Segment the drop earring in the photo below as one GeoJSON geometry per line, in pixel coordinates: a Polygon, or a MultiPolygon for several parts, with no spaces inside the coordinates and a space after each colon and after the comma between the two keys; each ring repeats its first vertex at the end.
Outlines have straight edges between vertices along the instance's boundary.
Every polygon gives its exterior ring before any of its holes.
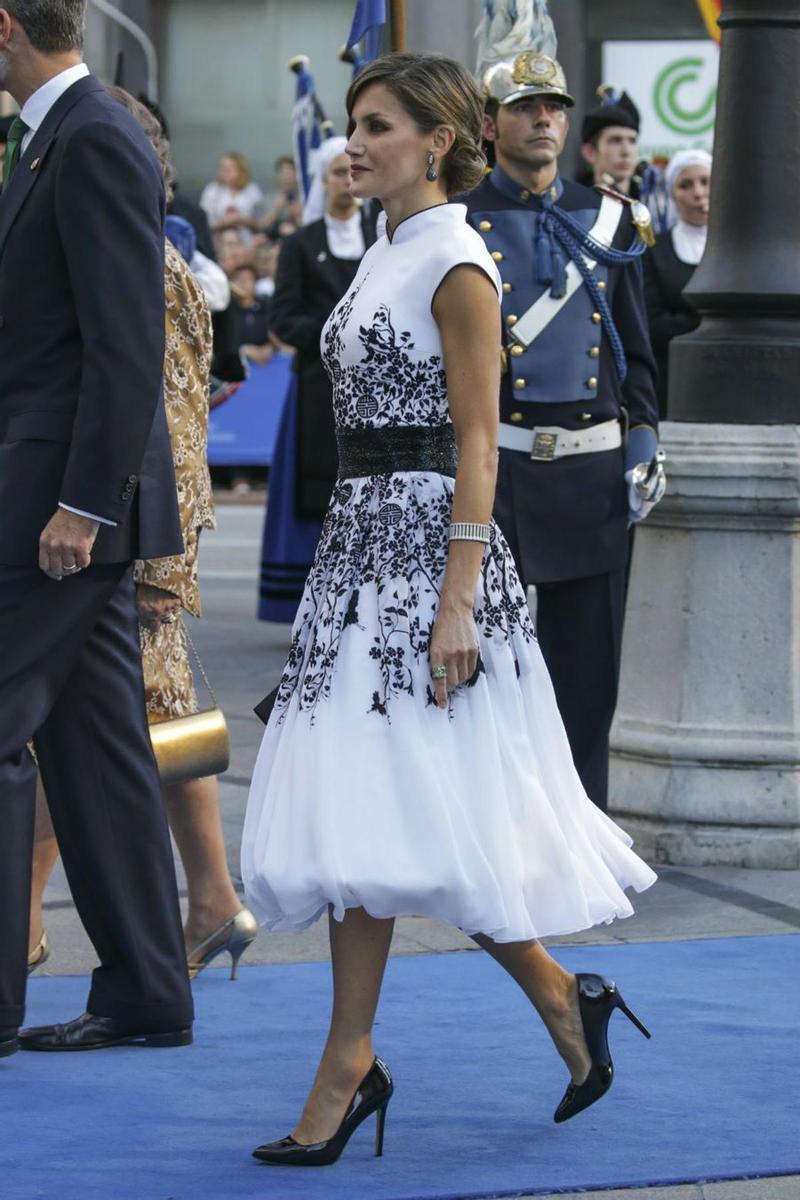
{"type": "Polygon", "coordinates": [[[426,173],[426,179],[430,182],[436,181],[438,177],[438,172],[435,165],[435,157],[432,151],[428,153],[427,158],[428,167],[426,173]]]}

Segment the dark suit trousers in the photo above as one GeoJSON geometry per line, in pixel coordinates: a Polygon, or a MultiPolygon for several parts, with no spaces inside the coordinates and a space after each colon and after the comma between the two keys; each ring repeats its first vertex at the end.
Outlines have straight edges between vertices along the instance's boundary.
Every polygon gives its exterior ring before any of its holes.
{"type": "Polygon", "coordinates": [[[190,1024],[192,1011],[171,847],[160,785],[147,728],[137,622],[130,564],[97,565],[60,582],[47,579],[37,568],[0,567],[0,1027],[21,1025],[24,1011],[36,768],[25,744],[33,737],[63,862],[78,912],[101,961],[94,974],[86,1009],[96,1015],[117,1018],[138,1031],[170,1030],[190,1024]]]}
{"type": "Polygon", "coordinates": [[[601,575],[537,586],[537,635],[542,653],[549,671],[577,770],[587,794],[599,808],[606,812],[608,800],[609,736],[617,701],[624,613],[626,573],[624,569],[601,575]]]}
{"type": "Polygon", "coordinates": [[[522,571],[518,529],[513,508],[506,493],[498,488],[495,516],[507,540],[524,587],[534,583],[537,593],[536,629],[538,641],[550,675],[578,774],[588,795],[598,807],[606,811],[608,800],[609,734],[617,702],[625,605],[627,567],[596,575],[556,582],[541,583],[525,578],[522,571]]]}

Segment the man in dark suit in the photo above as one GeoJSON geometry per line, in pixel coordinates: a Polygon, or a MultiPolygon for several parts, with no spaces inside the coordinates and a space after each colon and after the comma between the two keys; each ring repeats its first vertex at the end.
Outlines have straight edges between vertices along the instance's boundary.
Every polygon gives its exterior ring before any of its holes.
{"type": "Polygon", "coordinates": [[[174,475],[161,393],[164,346],[163,232],[164,189],[159,166],[140,127],[103,89],[80,61],[86,0],[13,0],[0,6],[0,82],[21,106],[20,120],[10,130],[0,214],[0,1035],[0,1056],[22,1047],[40,1050],[89,1049],[133,1041],[151,1045],[182,1045],[191,1042],[192,1010],[171,851],[157,771],[148,736],[130,563],[181,551],[174,475]],[[16,1033],[23,1019],[36,767],[25,744],[33,738],[72,894],[102,964],[95,970],[85,1014],[69,1023],[16,1033]]]}
{"type": "Polygon", "coordinates": [[[657,440],[654,364],[647,331],[635,221],[644,223],[647,211],[621,197],[562,180],[557,167],[568,129],[567,109],[573,104],[559,63],[533,49],[489,69],[483,79],[488,95],[484,133],[494,147],[496,166],[467,200],[470,222],[480,232],[502,275],[505,372],[500,396],[499,465],[495,517],[508,540],[523,584],[537,586],[537,635],[550,674],[578,773],[590,798],[603,810],[607,805],[610,728],[616,704],[629,551],[629,523],[639,521],[650,509],[633,481],[634,468],[654,462],[657,440]]]}

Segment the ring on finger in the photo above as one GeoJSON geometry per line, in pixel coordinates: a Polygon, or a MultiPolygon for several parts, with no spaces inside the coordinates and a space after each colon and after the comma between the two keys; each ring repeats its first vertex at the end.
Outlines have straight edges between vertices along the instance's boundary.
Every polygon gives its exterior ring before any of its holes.
{"type": "Polygon", "coordinates": [[[431,678],[435,680],[442,680],[447,678],[448,671],[446,666],[442,664],[431,667],[430,672],[431,678]]]}
{"type": "Polygon", "coordinates": [[[62,566],[62,572],[65,574],[69,574],[77,572],[81,570],[81,567],[77,564],[70,565],[66,565],[62,566]]]}

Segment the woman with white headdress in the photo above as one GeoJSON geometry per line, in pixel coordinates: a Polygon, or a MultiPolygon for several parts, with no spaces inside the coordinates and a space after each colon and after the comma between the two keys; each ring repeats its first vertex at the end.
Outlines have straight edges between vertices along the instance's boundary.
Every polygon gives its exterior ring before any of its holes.
{"type": "Polygon", "coordinates": [[[673,337],[689,332],[697,327],[700,317],[682,295],[704,253],[707,235],[712,158],[706,150],[691,149],[677,153],[670,161],[666,171],[666,186],[678,217],[671,230],[658,236],[655,244],[646,254],[643,262],[646,300],[652,344],[658,367],[658,396],[660,417],[664,419],[667,415],[669,344],[673,337]]]}
{"type": "Polygon", "coordinates": [[[295,349],[295,385],[288,397],[272,470],[264,537],[259,615],[264,621],[293,622],[338,470],[331,385],[320,358],[320,335],[327,318],[351,284],[366,249],[375,241],[375,224],[350,193],[350,160],[344,152],[346,137],[332,137],[323,142],[317,157],[316,170],[303,212],[303,227],[283,242],[276,275],[271,331],[277,338],[295,349]]]}

